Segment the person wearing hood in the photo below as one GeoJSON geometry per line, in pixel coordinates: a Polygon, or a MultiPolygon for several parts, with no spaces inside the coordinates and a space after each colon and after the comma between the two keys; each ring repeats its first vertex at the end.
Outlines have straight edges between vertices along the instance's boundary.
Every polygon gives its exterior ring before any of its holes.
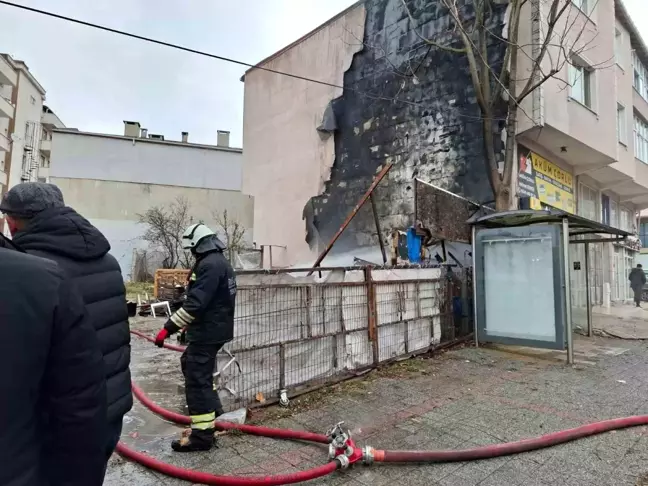
{"type": "Polygon", "coordinates": [[[629,279],[631,288],[633,290],[635,306],[637,307],[641,307],[641,303],[643,291],[643,288],[646,283],[647,279],[641,264],[639,264],[634,268],[632,269],[629,275],[629,279]]]}
{"type": "Polygon", "coordinates": [[[183,248],[192,252],[196,260],[190,274],[185,303],[168,320],[156,338],[156,345],[162,347],[169,336],[186,328],[187,347],[181,358],[181,367],[185,380],[185,394],[191,420],[190,434],[172,442],[172,449],[177,452],[203,451],[211,449],[214,444],[214,422],[224,411],[217,391],[214,387],[213,375],[216,370],[216,355],[223,345],[233,339],[235,302],[237,288],[234,271],[223,253],[226,247],[206,225],[199,223],[189,227],[182,236],[183,248]]]}
{"type": "Polygon", "coordinates": [[[100,231],[73,209],[65,206],[63,196],[59,188],[51,183],[29,182],[17,185],[7,192],[0,203],[0,211],[4,213],[14,243],[27,253],[54,261],[77,286],[81,292],[89,318],[94,327],[103,355],[104,369],[107,385],[107,416],[109,424],[109,435],[106,446],[106,465],[120,438],[123,417],[131,408],[133,403],[130,375],[130,338],[125,288],[119,264],[114,257],[109,254],[110,244],[100,231]]]}

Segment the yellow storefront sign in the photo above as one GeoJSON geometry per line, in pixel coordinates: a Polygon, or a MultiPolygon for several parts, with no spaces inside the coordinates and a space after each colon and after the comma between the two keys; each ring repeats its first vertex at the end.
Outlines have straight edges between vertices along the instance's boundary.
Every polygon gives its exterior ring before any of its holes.
{"type": "Polygon", "coordinates": [[[520,158],[519,185],[520,195],[529,198],[531,207],[535,209],[541,209],[545,206],[550,206],[571,213],[575,213],[573,175],[535,153],[520,147],[520,158]]]}

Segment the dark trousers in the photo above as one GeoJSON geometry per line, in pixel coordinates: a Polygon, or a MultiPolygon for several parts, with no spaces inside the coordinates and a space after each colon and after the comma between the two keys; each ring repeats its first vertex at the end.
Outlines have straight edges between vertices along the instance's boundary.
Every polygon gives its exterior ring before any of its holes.
{"type": "Polygon", "coordinates": [[[216,357],[223,344],[205,344],[189,343],[181,358],[181,366],[185,381],[185,391],[189,414],[192,418],[192,428],[196,430],[193,418],[213,413],[222,413],[222,405],[218,393],[214,388],[213,374],[216,370],[216,357]]]}
{"type": "Polygon", "coordinates": [[[118,442],[120,441],[123,424],[122,419],[113,422],[109,422],[108,427],[108,441],[106,447],[106,465],[104,469],[104,477],[106,472],[108,462],[114,451],[116,447],[118,442]]]}
{"type": "Polygon", "coordinates": [[[639,287],[632,287],[632,289],[634,293],[634,301],[637,306],[639,306],[642,300],[643,286],[639,287]]]}

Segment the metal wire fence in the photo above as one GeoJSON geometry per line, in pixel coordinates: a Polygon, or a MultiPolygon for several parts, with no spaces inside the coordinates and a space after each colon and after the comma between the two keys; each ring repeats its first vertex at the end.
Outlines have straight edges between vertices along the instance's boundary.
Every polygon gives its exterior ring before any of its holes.
{"type": "MultiPolygon", "coordinates": [[[[246,283],[239,285],[235,322],[235,339],[225,347],[237,360],[222,371],[219,381],[222,401],[229,408],[277,400],[283,389],[291,395],[336,382],[389,361],[432,350],[437,346],[463,337],[472,332],[471,290],[470,273],[435,269],[412,268],[395,271],[363,269],[346,272],[340,281],[315,282],[311,279],[295,278],[296,283],[246,283]]],[[[219,358],[220,370],[231,358],[226,354],[219,358]]]]}

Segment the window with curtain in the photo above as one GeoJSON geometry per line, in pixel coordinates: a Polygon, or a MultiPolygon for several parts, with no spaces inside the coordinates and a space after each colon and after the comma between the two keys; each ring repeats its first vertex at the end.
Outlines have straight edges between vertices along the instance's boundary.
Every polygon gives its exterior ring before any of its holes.
{"type": "Polygon", "coordinates": [[[632,59],[633,63],[633,85],[636,90],[644,99],[648,100],[648,72],[643,64],[640,60],[635,51],[633,51],[632,59]]]}
{"type": "Polygon", "coordinates": [[[617,228],[619,228],[619,214],[618,205],[615,201],[611,200],[610,203],[610,226],[617,228]]]}
{"type": "Polygon", "coordinates": [[[594,221],[600,221],[600,214],[598,214],[597,209],[598,191],[595,190],[583,184],[579,184],[579,196],[578,213],[579,215],[594,221]]]}
{"type": "Polygon", "coordinates": [[[580,64],[576,60],[572,60],[572,64],[569,65],[570,96],[575,100],[588,107],[588,108],[592,108],[592,73],[589,68],[580,64]]]}
{"type": "Polygon", "coordinates": [[[635,157],[645,163],[648,163],[648,124],[641,118],[635,114],[634,117],[634,137],[635,157]]]}

